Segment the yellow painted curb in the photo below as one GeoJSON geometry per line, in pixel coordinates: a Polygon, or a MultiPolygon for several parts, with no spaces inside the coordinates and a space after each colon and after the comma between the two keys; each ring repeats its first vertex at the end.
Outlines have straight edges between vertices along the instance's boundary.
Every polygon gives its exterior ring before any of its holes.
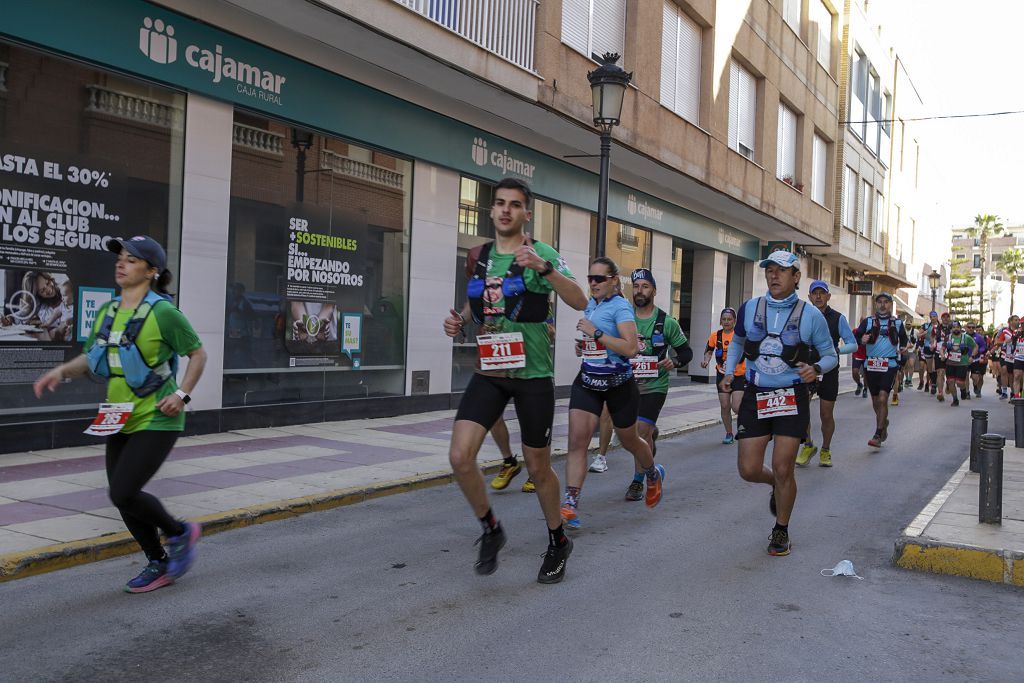
{"type": "Polygon", "coordinates": [[[894,564],[902,568],[939,574],[943,574],[1003,583],[1005,562],[1000,551],[949,545],[942,545],[916,540],[902,539],[902,543],[898,543],[894,564]]]}

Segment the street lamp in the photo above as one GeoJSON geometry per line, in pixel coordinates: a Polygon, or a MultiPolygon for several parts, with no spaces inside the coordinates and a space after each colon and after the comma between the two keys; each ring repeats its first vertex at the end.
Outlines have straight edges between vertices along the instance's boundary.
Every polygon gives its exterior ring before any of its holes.
{"type": "Polygon", "coordinates": [[[593,122],[601,132],[600,176],[596,255],[603,256],[605,252],[611,135],[612,128],[619,124],[625,90],[629,84],[633,74],[626,72],[617,65],[620,55],[613,53],[605,53],[603,57],[593,54],[593,59],[601,64],[598,68],[588,73],[588,79],[591,85],[593,100],[593,122]]]}
{"type": "Polygon", "coordinates": [[[936,309],[936,293],[941,277],[939,273],[933,270],[927,277],[931,288],[932,305],[931,310],[933,313],[936,309]]]}
{"type": "Polygon", "coordinates": [[[314,134],[310,131],[297,128],[291,128],[291,144],[297,150],[296,169],[296,202],[301,203],[304,201],[304,186],[305,164],[307,151],[312,147],[314,139],[314,134]]]}

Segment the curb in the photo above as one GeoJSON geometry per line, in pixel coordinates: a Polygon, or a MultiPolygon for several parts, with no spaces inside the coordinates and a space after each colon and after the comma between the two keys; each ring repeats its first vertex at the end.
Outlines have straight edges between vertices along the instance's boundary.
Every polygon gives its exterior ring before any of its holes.
{"type": "MultiPolygon", "coordinates": [[[[296,517],[303,514],[334,509],[382,497],[454,483],[452,471],[440,471],[413,476],[372,485],[339,490],[214,513],[190,520],[201,524],[204,536],[263,523],[296,517]]],[[[50,545],[16,553],[0,554],[0,583],[6,582],[130,554],[138,550],[134,540],[126,531],[97,537],[50,545]]],[[[661,439],[692,432],[719,424],[719,419],[701,421],[660,433],[661,439]]],[[[502,460],[482,463],[481,469],[486,475],[495,474],[500,468],[502,460]]],[[[552,459],[565,457],[566,452],[563,448],[552,451],[552,459]]]]}

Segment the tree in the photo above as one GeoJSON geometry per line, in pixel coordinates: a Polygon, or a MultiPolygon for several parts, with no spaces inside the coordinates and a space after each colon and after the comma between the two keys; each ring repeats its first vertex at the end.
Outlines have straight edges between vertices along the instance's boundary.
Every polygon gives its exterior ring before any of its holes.
{"type": "Polygon", "coordinates": [[[1001,254],[996,267],[1009,278],[1010,286],[1010,310],[1012,315],[1014,308],[1015,286],[1017,283],[1018,276],[1024,274],[1024,251],[1015,248],[1013,249],[1008,249],[1001,254]]]}
{"type": "MultiPolygon", "coordinates": [[[[970,237],[978,239],[981,252],[981,260],[979,284],[979,294],[980,308],[983,309],[985,298],[984,286],[986,274],[985,270],[989,259],[988,248],[988,242],[990,238],[1002,234],[1004,227],[997,216],[990,214],[979,214],[974,218],[975,225],[967,229],[967,233],[970,237]]],[[[978,315],[983,315],[984,311],[980,310],[978,315]]]]}
{"type": "Polygon", "coordinates": [[[952,315],[957,318],[964,318],[973,317],[977,312],[974,306],[974,279],[968,259],[962,257],[960,250],[954,250],[954,257],[950,263],[950,274],[949,283],[945,293],[945,300],[952,315]]]}

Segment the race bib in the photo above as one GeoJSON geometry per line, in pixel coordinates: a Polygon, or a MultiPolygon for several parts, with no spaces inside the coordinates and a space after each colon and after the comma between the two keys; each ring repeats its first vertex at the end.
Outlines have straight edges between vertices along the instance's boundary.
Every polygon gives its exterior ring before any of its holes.
{"type": "Polygon", "coordinates": [[[105,403],[100,405],[98,413],[91,424],[83,433],[98,436],[107,436],[120,432],[127,422],[134,408],[134,403],[105,403]]]}
{"type": "Polygon", "coordinates": [[[659,376],[658,359],[656,356],[637,356],[630,359],[634,377],[641,380],[654,379],[659,376]]]}
{"type": "Polygon", "coordinates": [[[868,358],[865,363],[866,370],[870,372],[887,372],[890,367],[888,358],[868,358]]]}
{"type": "Polygon", "coordinates": [[[484,371],[507,370],[524,368],[526,364],[524,339],[521,332],[513,332],[478,336],[477,340],[480,369],[484,371]]]}
{"type": "Polygon", "coordinates": [[[959,363],[961,359],[961,352],[957,351],[949,351],[947,357],[947,361],[954,363],[959,363]]]}
{"type": "Polygon", "coordinates": [[[771,391],[756,393],[757,413],[758,419],[764,419],[796,415],[798,411],[796,395],[794,388],[784,388],[771,391]]]}
{"type": "Polygon", "coordinates": [[[581,342],[582,346],[582,356],[583,361],[601,361],[609,359],[606,347],[598,340],[588,338],[581,342]]]}

